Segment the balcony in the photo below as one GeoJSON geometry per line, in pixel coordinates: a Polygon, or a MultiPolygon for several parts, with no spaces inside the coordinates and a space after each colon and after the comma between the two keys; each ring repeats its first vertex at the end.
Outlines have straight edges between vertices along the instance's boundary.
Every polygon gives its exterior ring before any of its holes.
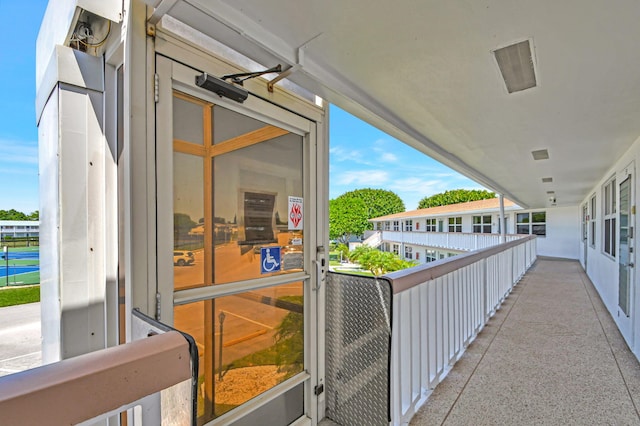
{"type": "MultiPolygon", "coordinates": [[[[327,417],[323,424],[449,424],[640,424],[640,365],[625,344],[609,314],[578,261],[536,259],[536,238],[525,238],[392,274],[378,279],[330,273],[327,282],[326,390],[327,417]]],[[[180,415],[185,423],[193,418],[193,370],[194,350],[177,333],[163,328],[165,343],[157,336],[0,379],[0,408],[18,423],[25,418],[23,406],[51,407],[47,419],[98,420],[135,406],[147,413],[140,424],[150,424],[180,415]],[[88,388],[119,397],[115,400],[101,398],[97,407],[74,404],[62,411],[53,408],[88,388]],[[157,391],[176,385],[173,404],[157,391]],[[159,375],[158,371],[181,373],[159,375]]],[[[135,311],[139,338],[159,325],[135,311]]],[[[31,411],[28,415],[41,416],[42,410],[31,411]]]]}
{"type": "MultiPolygon", "coordinates": [[[[467,251],[483,249],[497,245],[502,242],[502,236],[498,234],[466,233],[450,232],[421,232],[415,231],[411,232],[393,231],[378,231],[380,234],[380,241],[400,243],[430,247],[458,250],[467,251]]],[[[508,242],[517,240],[527,236],[525,235],[506,235],[504,241],[508,242]]]]}
{"type": "Polygon", "coordinates": [[[535,258],[535,238],[527,238],[417,267],[378,279],[331,275],[328,284],[329,325],[327,339],[327,366],[328,418],[340,424],[355,424],[364,418],[366,424],[413,424],[638,424],[640,420],[640,366],[624,342],[597,293],[578,262],[535,258]]]}
{"type": "Polygon", "coordinates": [[[595,289],[577,261],[539,259],[514,289],[446,378],[433,392],[421,410],[415,415],[410,424],[414,426],[433,424],[461,425],[476,424],[640,424],[640,365],[625,343],[595,289]]]}

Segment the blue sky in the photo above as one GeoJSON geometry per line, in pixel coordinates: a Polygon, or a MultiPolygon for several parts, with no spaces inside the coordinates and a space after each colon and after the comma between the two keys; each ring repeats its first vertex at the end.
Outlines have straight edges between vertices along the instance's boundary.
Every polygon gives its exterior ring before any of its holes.
{"type": "Polygon", "coordinates": [[[38,192],[38,161],[37,132],[35,110],[35,47],[38,30],[46,7],[46,0],[30,0],[26,2],[14,0],[0,0],[0,14],[3,18],[3,24],[0,28],[0,38],[3,42],[0,51],[0,209],[7,210],[12,208],[28,213],[39,209],[38,192]]]}
{"type": "Polygon", "coordinates": [[[330,113],[330,198],[335,198],[347,191],[363,188],[378,188],[394,191],[404,202],[407,210],[416,209],[420,200],[425,197],[448,190],[461,188],[468,189],[484,189],[480,185],[370,125],[352,116],[339,108],[332,106],[330,113]]]}
{"type": "MultiPolygon", "coordinates": [[[[39,209],[38,190],[38,156],[35,108],[35,44],[40,24],[47,4],[47,0],[30,0],[26,3],[15,0],[0,0],[0,15],[5,19],[0,29],[0,39],[5,41],[0,50],[0,188],[0,209],[5,210],[13,208],[26,213],[39,209]]],[[[332,107],[330,123],[330,197],[334,198],[350,190],[369,187],[392,190],[401,197],[407,209],[415,209],[421,198],[451,189],[462,188],[481,188],[479,185],[336,107],[332,107]]]]}

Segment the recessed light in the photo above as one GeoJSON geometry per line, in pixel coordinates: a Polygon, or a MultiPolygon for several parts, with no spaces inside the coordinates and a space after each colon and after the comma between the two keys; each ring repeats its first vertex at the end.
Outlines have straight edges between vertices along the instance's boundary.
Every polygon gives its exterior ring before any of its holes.
{"type": "Polygon", "coordinates": [[[493,53],[505,83],[508,92],[513,93],[537,86],[537,84],[533,61],[531,44],[529,40],[525,40],[493,51],[493,53]]]}
{"type": "Polygon", "coordinates": [[[549,159],[549,154],[547,149],[542,149],[544,150],[540,150],[532,151],[532,153],[534,160],[540,160],[549,159]]]}
{"type": "Polygon", "coordinates": [[[549,183],[553,182],[553,178],[551,177],[544,177],[546,178],[542,178],[542,182],[545,183],[549,183]]]}
{"type": "Polygon", "coordinates": [[[555,194],[555,191],[547,191],[548,196],[549,195],[551,195],[555,194]]]}

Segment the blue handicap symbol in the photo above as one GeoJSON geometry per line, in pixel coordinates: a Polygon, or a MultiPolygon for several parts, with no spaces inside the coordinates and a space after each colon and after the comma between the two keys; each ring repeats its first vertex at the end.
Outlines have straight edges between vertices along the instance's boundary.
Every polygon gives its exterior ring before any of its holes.
{"type": "Polygon", "coordinates": [[[271,273],[281,270],[281,247],[262,247],[261,250],[261,254],[260,258],[261,262],[261,274],[271,273]]]}

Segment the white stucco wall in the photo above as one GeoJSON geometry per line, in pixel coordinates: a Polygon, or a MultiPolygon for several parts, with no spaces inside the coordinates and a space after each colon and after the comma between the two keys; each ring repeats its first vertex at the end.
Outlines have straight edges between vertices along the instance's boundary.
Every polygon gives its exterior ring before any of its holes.
{"type": "Polygon", "coordinates": [[[530,210],[533,211],[546,211],[546,237],[538,237],[537,244],[538,255],[572,259],[579,259],[580,237],[580,214],[578,206],[572,206],[570,207],[558,207],[530,210]]]}
{"type": "MultiPolygon", "coordinates": [[[[627,167],[632,176],[632,206],[637,206],[638,195],[640,190],[637,165],[640,164],[640,137],[626,153],[619,158],[602,176],[597,185],[590,190],[580,206],[591,201],[592,194],[596,195],[596,220],[595,245],[591,247],[587,240],[587,248],[586,271],[614,320],[620,326],[625,316],[619,312],[618,303],[618,282],[619,272],[618,257],[614,258],[605,253],[603,249],[603,209],[603,186],[613,176],[617,174],[616,187],[618,187],[621,177],[626,176],[624,172],[627,167]]],[[[638,274],[634,273],[632,279],[631,310],[631,320],[632,326],[622,333],[635,355],[640,359],[640,289],[638,281],[638,274]]],[[[639,223],[637,215],[631,213],[630,225],[634,227],[636,236],[639,223]]],[[[634,262],[638,248],[637,237],[632,242],[633,252],[630,261],[634,262]]],[[[584,267],[584,246],[580,235],[580,260],[584,267]]],[[[619,206],[619,199],[615,205],[619,206]]],[[[615,252],[619,252],[618,246],[615,252]]]]}

